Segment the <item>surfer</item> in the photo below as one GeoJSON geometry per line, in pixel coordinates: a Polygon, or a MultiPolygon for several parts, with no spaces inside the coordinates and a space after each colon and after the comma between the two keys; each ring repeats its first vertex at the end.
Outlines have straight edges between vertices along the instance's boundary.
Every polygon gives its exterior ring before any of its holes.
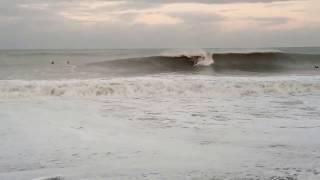
{"type": "Polygon", "coordinates": [[[70,64],[70,62],[68,61],[66,61],[66,64],[70,64]]]}
{"type": "Polygon", "coordinates": [[[317,65],[314,66],[315,69],[319,69],[319,66],[317,65]]]}
{"type": "Polygon", "coordinates": [[[54,64],[56,63],[53,61],[51,61],[52,66],[54,64]]]}
{"type": "Polygon", "coordinates": [[[192,56],[192,60],[194,64],[193,63],[194,66],[197,65],[200,60],[200,57],[202,56],[192,56]]]}

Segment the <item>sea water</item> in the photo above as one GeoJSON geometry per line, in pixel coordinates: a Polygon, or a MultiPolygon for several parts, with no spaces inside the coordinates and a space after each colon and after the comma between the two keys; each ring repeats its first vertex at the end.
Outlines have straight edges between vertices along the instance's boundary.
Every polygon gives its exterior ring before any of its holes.
{"type": "Polygon", "coordinates": [[[0,50],[0,179],[158,179],[308,179],[315,180],[320,178],[320,71],[316,68],[320,63],[320,48],[269,48],[267,49],[215,49],[189,50],[155,49],[119,50],[0,50]],[[209,63],[197,63],[200,59],[209,63]]]}

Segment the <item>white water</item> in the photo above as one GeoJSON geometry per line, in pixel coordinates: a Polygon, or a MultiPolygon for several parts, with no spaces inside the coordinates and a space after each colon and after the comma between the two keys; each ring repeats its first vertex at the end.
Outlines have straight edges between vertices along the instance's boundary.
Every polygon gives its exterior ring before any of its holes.
{"type": "Polygon", "coordinates": [[[214,64],[213,53],[207,52],[203,50],[174,50],[168,51],[169,50],[165,51],[167,52],[161,53],[161,56],[172,57],[176,57],[185,56],[191,58],[198,57],[200,58],[194,59],[196,63],[195,62],[195,66],[209,66],[213,64],[214,64]]]}
{"type": "MultiPolygon", "coordinates": [[[[320,103],[320,77],[315,70],[314,75],[282,74],[260,74],[248,73],[242,76],[236,75],[220,74],[207,76],[188,73],[174,73],[124,77],[108,76],[102,72],[95,74],[94,67],[88,71],[78,70],[81,66],[92,62],[103,61],[109,53],[112,58],[142,56],[134,50],[133,55],[128,55],[126,51],[115,50],[108,52],[100,51],[79,56],[67,51],[38,55],[36,51],[29,55],[14,53],[10,60],[0,58],[0,180],[25,179],[53,179],[57,176],[67,180],[108,179],[204,179],[243,180],[255,179],[268,180],[281,179],[320,180],[320,103]],[[58,58],[54,66],[46,63],[54,58],[58,58]],[[71,65],[64,64],[66,60],[70,60],[71,65]]],[[[145,56],[160,54],[149,51],[145,56]]]]}
{"type": "Polygon", "coordinates": [[[205,53],[207,54],[203,55],[198,59],[196,64],[194,65],[199,66],[209,66],[213,64],[214,64],[214,60],[212,54],[210,53],[205,53]]]}
{"type": "Polygon", "coordinates": [[[84,97],[105,96],[118,97],[223,97],[246,96],[269,95],[287,95],[320,94],[320,76],[295,76],[255,77],[221,77],[199,76],[180,76],[164,75],[162,76],[126,78],[115,78],[107,80],[100,79],[82,80],[35,80],[31,81],[15,80],[0,81],[0,97],[5,98],[27,97],[31,98],[40,96],[84,97]]]}
{"type": "Polygon", "coordinates": [[[320,95],[277,96],[214,97],[199,98],[182,97],[178,98],[154,97],[129,98],[125,97],[97,97],[88,99],[70,98],[43,98],[0,100],[0,116],[1,120],[0,135],[1,140],[0,153],[0,179],[6,180],[17,179],[36,179],[42,177],[54,177],[59,176],[69,180],[88,179],[210,179],[244,179],[248,180],[254,178],[270,180],[274,177],[291,177],[301,179],[316,180],[320,178],[320,164],[319,121],[320,111],[319,107],[320,95]]]}

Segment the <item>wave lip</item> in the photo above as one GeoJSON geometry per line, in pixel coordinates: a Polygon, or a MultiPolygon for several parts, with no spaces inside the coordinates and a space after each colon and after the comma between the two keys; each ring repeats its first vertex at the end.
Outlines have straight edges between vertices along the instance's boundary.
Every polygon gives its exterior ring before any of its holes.
{"type": "Polygon", "coordinates": [[[95,97],[99,96],[114,97],[213,97],[269,95],[288,95],[311,94],[320,94],[320,76],[315,77],[296,78],[283,78],[281,79],[244,77],[240,78],[232,77],[227,78],[221,77],[188,78],[182,77],[161,77],[121,78],[106,80],[101,79],[89,80],[72,80],[50,81],[26,81],[16,80],[0,81],[0,98],[39,97],[95,97]]]}

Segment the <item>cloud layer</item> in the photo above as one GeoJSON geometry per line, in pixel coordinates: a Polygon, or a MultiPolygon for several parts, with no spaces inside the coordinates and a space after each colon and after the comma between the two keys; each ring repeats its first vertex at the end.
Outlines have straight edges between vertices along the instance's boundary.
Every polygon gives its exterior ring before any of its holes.
{"type": "Polygon", "coordinates": [[[0,3],[0,48],[126,48],[149,47],[203,47],[268,46],[289,46],[320,45],[320,38],[317,32],[320,28],[320,14],[316,7],[320,7],[320,2],[316,0],[169,0],[82,0],[5,0],[0,3]]]}

